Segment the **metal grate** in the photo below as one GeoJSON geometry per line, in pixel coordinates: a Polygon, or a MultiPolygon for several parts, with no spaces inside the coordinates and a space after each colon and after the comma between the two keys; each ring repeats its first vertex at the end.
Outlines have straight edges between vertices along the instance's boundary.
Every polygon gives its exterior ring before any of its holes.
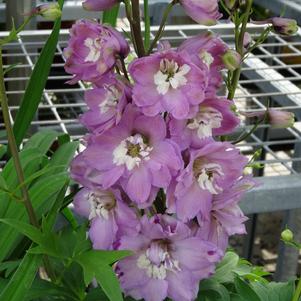
{"type": "MultiPolygon", "coordinates": [[[[301,36],[300,32],[296,37],[288,39],[272,34],[266,42],[255,50],[254,54],[250,55],[243,66],[239,88],[235,97],[235,102],[238,108],[245,111],[253,111],[265,109],[266,104],[270,102],[272,107],[278,107],[276,109],[294,111],[299,121],[301,117],[301,36]]],[[[86,109],[83,100],[83,93],[86,88],[82,83],[72,86],[64,83],[72,76],[65,74],[63,67],[64,63],[62,52],[68,38],[68,30],[62,30],[50,76],[47,85],[36,119],[32,124],[40,129],[45,128],[51,128],[68,133],[75,139],[80,138],[85,132],[77,120],[78,115],[86,109]]],[[[263,176],[276,176],[300,173],[301,156],[297,154],[301,141],[301,123],[297,121],[293,128],[282,130],[272,129],[265,125],[260,125],[258,129],[248,140],[238,144],[244,153],[251,155],[255,149],[262,148],[266,154],[259,162],[264,164],[263,176]]],[[[8,96],[12,101],[24,94],[24,88],[20,89],[28,79],[28,71],[33,68],[36,59],[49,31],[29,31],[21,34],[18,42],[7,45],[4,49],[4,58],[9,61],[12,57],[22,63],[17,66],[19,73],[15,76],[11,76],[5,79],[9,86],[8,96]]],[[[179,44],[185,39],[202,31],[207,28],[197,25],[189,25],[185,26],[170,26],[166,28],[165,38],[175,46],[179,44]]],[[[209,28],[216,32],[230,44],[233,39],[233,31],[231,25],[226,24],[209,28]]],[[[251,128],[254,121],[250,120],[244,120],[237,132],[241,132],[251,128]]],[[[257,26],[249,26],[253,37],[257,37],[263,27],[257,26]]],[[[18,109],[18,105],[9,107],[13,115],[18,109]]],[[[157,28],[152,28],[153,34],[157,28]]],[[[6,34],[1,32],[1,36],[6,34]]]]}
{"type": "Polygon", "coordinates": [[[279,16],[284,14],[282,13],[284,13],[285,17],[292,18],[297,20],[298,24],[301,24],[301,1],[299,0],[272,0],[274,1],[266,0],[254,0],[254,3],[271,11],[275,15],[279,16]]]}
{"type": "MultiPolygon", "coordinates": [[[[258,162],[263,164],[263,169],[253,171],[258,176],[263,176],[260,180],[263,184],[246,195],[241,205],[246,214],[301,208],[300,200],[301,190],[300,180],[301,164],[301,29],[295,37],[285,38],[272,34],[266,42],[254,50],[242,66],[242,74],[237,92],[235,96],[235,103],[240,110],[251,112],[265,109],[267,104],[280,110],[287,110],[296,113],[297,121],[292,129],[273,129],[266,125],[261,125],[247,140],[240,143],[239,147],[249,158],[259,147],[263,150],[262,155],[258,162]]],[[[67,45],[68,35],[68,30],[62,30],[57,48],[55,57],[45,91],[31,130],[52,129],[70,134],[73,139],[80,139],[85,133],[85,129],[78,123],[78,116],[87,109],[83,99],[83,92],[87,89],[83,83],[73,86],[64,83],[72,77],[64,72],[64,61],[61,50],[67,45]]],[[[18,102],[22,97],[29,74],[50,31],[25,31],[20,36],[19,40],[4,47],[4,61],[5,67],[12,62],[22,62],[5,80],[7,85],[10,104],[10,112],[13,117],[18,109],[18,102]]],[[[185,39],[206,30],[206,27],[198,25],[184,25],[182,26],[166,26],[165,37],[174,47],[178,45],[185,39]]],[[[233,43],[233,26],[229,24],[221,24],[210,28],[228,43],[233,43]]],[[[242,132],[250,130],[255,121],[251,119],[244,119],[232,139],[238,137],[242,132]]],[[[263,28],[262,26],[249,25],[249,31],[254,38],[258,37],[263,28]]],[[[285,271],[285,262],[280,255],[280,263],[277,267],[280,272],[285,271]]],[[[151,31],[153,36],[158,28],[153,26],[151,31]]],[[[121,21],[119,25],[126,29],[126,23],[121,21]]],[[[0,119],[0,133],[4,126],[0,119]]],[[[0,31],[0,37],[8,34],[0,31]]],[[[252,245],[252,230],[249,241],[252,245]]],[[[289,225],[293,220],[288,216],[289,225]]],[[[226,91],[223,87],[221,94],[226,91]]]]}

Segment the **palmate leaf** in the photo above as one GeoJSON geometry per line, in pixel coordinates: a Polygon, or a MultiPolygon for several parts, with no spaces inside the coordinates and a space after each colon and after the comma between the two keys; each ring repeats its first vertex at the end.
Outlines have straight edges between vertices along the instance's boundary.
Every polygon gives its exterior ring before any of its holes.
{"type": "MultiPolygon", "coordinates": [[[[14,124],[13,128],[17,144],[20,145],[34,117],[42,97],[43,91],[45,87],[48,77],[58,41],[61,24],[61,19],[58,19],[55,23],[52,32],[43,48],[39,57],[36,63],[22,100],[21,105],[17,113],[14,124]]],[[[62,9],[65,0],[58,0],[59,3],[62,9]]]]}
{"type": "Polygon", "coordinates": [[[131,252],[127,251],[98,251],[92,250],[84,253],[74,259],[83,267],[84,275],[86,286],[95,278],[107,296],[111,301],[122,301],[122,295],[120,287],[119,282],[112,268],[109,264],[111,264],[127,256],[131,255],[131,252]]]}

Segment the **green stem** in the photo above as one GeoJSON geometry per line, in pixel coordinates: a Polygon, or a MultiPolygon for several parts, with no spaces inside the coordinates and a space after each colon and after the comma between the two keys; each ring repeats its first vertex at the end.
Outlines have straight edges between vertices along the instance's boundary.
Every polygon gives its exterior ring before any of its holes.
{"type": "Polygon", "coordinates": [[[234,140],[233,144],[237,144],[243,141],[252,135],[257,129],[261,122],[263,122],[264,118],[263,120],[260,120],[255,123],[249,132],[244,135],[240,137],[235,141],[234,140]]]}
{"type": "Polygon", "coordinates": [[[148,0],[144,0],[144,22],[145,26],[144,39],[144,45],[145,49],[149,49],[150,43],[150,18],[149,13],[148,0]]]}
{"type": "Polygon", "coordinates": [[[16,40],[17,35],[22,31],[24,30],[24,29],[31,20],[33,17],[34,16],[30,16],[26,19],[25,19],[24,23],[20,25],[20,26],[16,31],[14,26],[13,28],[13,31],[6,37],[1,40],[0,41],[0,46],[2,46],[14,40],[16,40]]]}
{"type": "Polygon", "coordinates": [[[133,20],[132,14],[132,10],[130,0],[124,0],[125,8],[126,15],[129,22],[130,26],[131,33],[130,38],[132,42],[136,53],[138,53],[136,42],[134,38],[133,20]]]}
{"type": "Polygon", "coordinates": [[[39,227],[38,221],[31,203],[28,192],[26,186],[21,184],[25,182],[24,174],[22,168],[19,156],[18,149],[14,136],[10,119],[7,97],[6,97],[4,81],[3,69],[2,58],[2,49],[0,49],[0,99],[2,110],[3,117],[7,135],[9,147],[12,155],[16,171],[20,186],[21,191],[24,201],[24,205],[25,205],[30,222],[34,226],[39,227]]]}
{"type": "Polygon", "coordinates": [[[132,18],[133,36],[134,34],[133,38],[135,41],[137,49],[137,53],[138,57],[142,57],[145,56],[145,51],[144,46],[141,29],[141,24],[140,11],[139,0],[131,0],[132,6],[132,18]]]}
{"type": "Polygon", "coordinates": [[[298,301],[300,297],[301,293],[301,276],[298,281],[297,287],[294,294],[292,301],[298,301]]]}
{"type": "Polygon", "coordinates": [[[160,39],[164,29],[165,25],[167,21],[167,19],[174,5],[178,3],[178,0],[173,0],[172,2],[168,4],[164,12],[161,22],[160,26],[153,41],[152,42],[150,47],[147,53],[148,54],[150,54],[151,53],[153,49],[156,45],[159,39],[160,39]]]}
{"type": "MultiPolygon", "coordinates": [[[[244,52],[243,41],[247,26],[252,7],[252,0],[247,0],[247,4],[246,11],[245,11],[240,30],[237,30],[238,26],[239,25],[235,24],[235,29],[236,27],[235,34],[235,40],[236,50],[243,58],[244,52]]],[[[226,97],[230,100],[233,100],[240,76],[241,72],[241,67],[238,67],[233,73],[233,75],[231,83],[231,89],[229,90],[228,97],[226,97]]],[[[240,18],[235,18],[238,19],[240,18]]]]}
{"type": "Polygon", "coordinates": [[[124,60],[124,58],[120,56],[118,57],[121,64],[123,74],[125,78],[129,81],[130,81],[127,71],[126,66],[124,60]]]}
{"type": "MultiPolygon", "coordinates": [[[[28,191],[27,186],[22,184],[26,181],[25,180],[24,173],[22,167],[17,146],[10,119],[8,104],[5,87],[4,80],[3,68],[2,55],[2,50],[0,47],[0,98],[2,113],[7,134],[8,143],[13,160],[19,183],[21,185],[20,188],[24,202],[25,207],[31,224],[39,229],[39,224],[30,199],[28,191]]],[[[44,263],[45,269],[49,277],[55,277],[50,265],[48,257],[44,256],[44,263]]]]}

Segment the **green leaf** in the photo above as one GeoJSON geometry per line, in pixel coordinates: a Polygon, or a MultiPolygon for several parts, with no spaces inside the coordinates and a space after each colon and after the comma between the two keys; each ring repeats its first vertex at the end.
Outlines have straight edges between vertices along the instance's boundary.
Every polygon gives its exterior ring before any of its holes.
{"type": "Polygon", "coordinates": [[[62,281],[62,285],[70,294],[72,293],[76,298],[77,296],[77,300],[82,300],[85,298],[86,294],[86,286],[84,281],[83,270],[81,266],[77,263],[76,262],[72,262],[64,272],[61,276],[62,281]]]}
{"type": "Polygon", "coordinates": [[[41,261],[41,256],[37,255],[34,255],[27,253],[24,257],[20,265],[12,277],[7,285],[2,291],[0,297],[0,301],[20,301],[24,300],[24,295],[28,292],[35,277],[36,273],[41,261]]]}
{"type": "Polygon", "coordinates": [[[116,251],[96,250],[91,250],[86,252],[79,256],[76,260],[86,263],[88,266],[92,266],[96,263],[101,263],[105,264],[110,265],[118,261],[119,260],[129,256],[132,255],[132,252],[124,250],[116,251]]]}
{"type": "Polygon", "coordinates": [[[91,289],[93,290],[89,291],[84,300],[85,301],[107,301],[109,300],[101,288],[97,287],[99,288],[91,289]]]}
{"type": "Polygon", "coordinates": [[[233,271],[237,266],[239,262],[239,256],[235,253],[231,251],[226,253],[223,259],[217,266],[216,271],[214,275],[211,279],[215,280],[220,283],[231,282],[234,280],[234,276],[233,271]]]}
{"type": "Polygon", "coordinates": [[[100,251],[92,250],[86,252],[75,258],[76,261],[82,266],[84,273],[84,279],[87,286],[95,277],[105,293],[111,301],[122,301],[122,296],[118,280],[114,272],[109,264],[112,264],[117,261],[132,254],[128,251],[100,251]]]}
{"type": "Polygon", "coordinates": [[[283,283],[277,283],[273,282],[269,283],[261,283],[255,282],[251,284],[251,285],[253,289],[257,294],[260,298],[260,301],[291,301],[293,297],[295,289],[295,285],[294,281],[289,281],[291,282],[283,283]]]}
{"type": "Polygon", "coordinates": [[[38,244],[41,244],[43,241],[43,239],[41,231],[35,227],[27,223],[19,221],[15,219],[0,219],[0,222],[6,224],[15,229],[19,232],[26,236],[34,242],[38,244]]]}
{"type": "Polygon", "coordinates": [[[9,281],[9,280],[1,278],[0,279],[0,292],[4,291],[3,290],[7,285],[9,281]]]}
{"type": "Polygon", "coordinates": [[[95,274],[96,279],[99,284],[105,293],[111,301],[121,301],[123,300],[119,282],[114,272],[110,266],[99,264],[96,269],[95,274]]]}
{"type": "MultiPolygon", "coordinates": [[[[62,188],[65,184],[68,178],[65,174],[58,174],[38,181],[33,185],[29,191],[30,198],[31,200],[37,216],[39,219],[44,214],[49,211],[55,201],[57,196],[62,188]]],[[[4,259],[13,251],[13,247],[16,246],[22,237],[17,231],[12,228],[2,224],[0,224],[0,262],[4,259]]],[[[15,206],[10,206],[5,217],[9,218],[13,218],[17,220],[25,222],[28,221],[28,218],[23,204],[14,202],[10,202],[15,206]]]]}
{"type": "Polygon", "coordinates": [[[245,300],[252,301],[261,301],[259,297],[253,289],[247,282],[243,280],[238,277],[237,276],[234,280],[235,287],[240,297],[241,297],[245,300]]]}
{"type": "MultiPolygon", "coordinates": [[[[34,174],[40,176],[29,186],[29,193],[32,204],[37,216],[40,219],[44,215],[52,208],[63,188],[69,180],[66,171],[77,147],[78,143],[74,142],[67,143],[59,147],[50,160],[41,152],[47,152],[55,137],[54,133],[49,132],[42,135],[35,136],[28,147],[20,153],[21,163],[23,167],[26,181],[34,174]],[[46,174],[41,169],[45,164],[45,159],[49,169],[46,174]]],[[[22,236],[17,231],[6,225],[0,223],[0,261],[3,261],[11,253],[21,240],[22,236]]],[[[28,222],[28,218],[23,203],[13,201],[9,201],[10,196],[1,192],[0,195],[5,197],[1,198],[0,213],[2,218],[13,218],[21,222],[28,222]]],[[[1,177],[5,182],[2,181],[3,186],[5,183],[8,190],[16,188],[19,183],[13,163],[11,159],[6,165],[3,170],[0,177],[0,185],[1,183],[1,177]]],[[[17,196],[20,196],[20,192],[16,191],[17,196]]]]}
{"type": "Polygon", "coordinates": [[[0,144],[0,160],[7,152],[7,146],[5,145],[0,144]]]}
{"type": "Polygon", "coordinates": [[[76,298],[62,287],[60,287],[56,285],[51,282],[39,279],[36,279],[33,283],[30,290],[27,293],[25,299],[27,301],[33,300],[37,300],[41,298],[48,298],[45,300],[62,300],[75,301],[79,301],[76,298]],[[59,299],[62,298],[64,299],[59,299]]]}
{"type": "Polygon", "coordinates": [[[54,166],[57,165],[58,167],[56,170],[52,171],[52,174],[55,174],[66,169],[68,166],[69,168],[70,163],[74,156],[74,154],[79,144],[78,142],[72,142],[61,145],[57,151],[55,152],[50,161],[50,166],[54,166]]]}
{"type": "Polygon", "coordinates": [[[116,26],[117,18],[118,17],[120,4],[117,4],[112,8],[103,12],[102,23],[105,24],[107,23],[108,24],[112,25],[114,27],[116,26]]]}
{"type": "Polygon", "coordinates": [[[65,260],[73,260],[74,257],[78,256],[87,250],[91,249],[91,245],[90,241],[86,237],[86,232],[87,230],[85,225],[81,226],[76,231],[71,228],[65,228],[57,234],[55,233],[45,233],[43,237],[43,241],[37,246],[31,249],[30,252],[34,254],[46,254],[50,256],[65,260]]]}
{"type": "Polygon", "coordinates": [[[0,271],[6,271],[5,274],[6,279],[20,264],[21,260],[16,260],[14,261],[8,261],[0,263],[0,271]]]}
{"type": "MultiPolygon", "coordinates": [[[[26,178],[31,175],[35,172],[40,169],[43,158],[44,155],[37,149],[28,149],[21,152],[20,153],[20,159],[21,163],[24,173],[25,178],[26,178]]],[[[12,189],[14,189],[19,183],[15,168],[14,163],[12,159],[10,159],[3,169],[2,174],[3,178],[6,180],[7,186],[8,187],[12,189]]]]}
{"type": "Polygon", "coordinates": [[[1,189],[0,196],[0,217],[3,217],[5,214],[8,208],[9,204],[9,198],[6,192],[3,191],[3,189],[6,191],[10,189],[8,187],[6,181],[1,173],[0,174],[0,185],[1,189]]]}
{"type": "Polygon", "coordinates": [[[48,233],[51,232],[54,226],[59,212],[62,207],[63,203],[65,198],[64,199],[68,186],[69,182],[69,178],[59,193],[52,207],[48,213],[46,217],[47,218],[42,219],[42,230],[44,233],[48,233]]]}
{"type": "Polygon", "coordinates": [[[45,154],[49,149],[53,143],[57,138],[59,134],[57,132],[48,130],[42,130],[44,131],[40,131],[33,135],[26,143],[24,149],[34,148],[40,150],[41,153],[45,154]]]}
{"type": "Polygon", "coordinates": [[[211,279],[207,279],[200,282],[199,291],[197,301],[203,301],[207,300],[214,301],[230,301],[230,297],[228,292],[226,288],[221,284],[220,284],[216,281],[211,279]]]}
{"type": "Polygon", "coordinates": [[[76,229],[78,226],[77,220],[75,219],[74,215],[71,210],[67,207],[62,210],[62,213],[66,219],[72,227],[74,229],[76,229]]]}
{"type": "MultiPolygon", "coordinates": [[[[17,144],[19,146],[26,134],[27,130],[31,123],[34,117],[42,97],[43,91],[45,87],[51,67],[56,49],[57,44],[61,25],[61,19],[58,19],[55,23],[52,32],[43,48],[39,57],[36,63],[28,84],[25,92],[19,109],[16,116],[15,121],[13,128],[17,144]]],[[[60,0],[59,3],[62,7],[64,2],[63,0],[60,0]]]]}

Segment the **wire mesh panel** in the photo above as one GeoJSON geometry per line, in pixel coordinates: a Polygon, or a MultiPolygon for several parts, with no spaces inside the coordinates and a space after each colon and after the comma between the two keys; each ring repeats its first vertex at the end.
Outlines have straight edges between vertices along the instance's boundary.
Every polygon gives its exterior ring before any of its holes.
{"type": "MultiPolygon", "coordinates": [[[[272,107],[282,110],[294,111],[299,121],[301,117],[301,38],[300,34],[293,38],[285,38],[272,34],[267,41],[255,50],[247,59],[242,67],[242,75],[235,98],[235,103],[240,111],[253,112],[265,109],[268,103],[272,107]]],[[[60,35],[60,39],[45,92],[33,125],[38,129],[51,128],[68,133],[75,139],[80,138],[85,132],[84,128],[80,125],[77,118],[86,108],[83,98],[83,94],[86,88],[82,83],[72,86],[65,83],[72,77],[65,73],[63,68],[64,62],[62,53],[68,38],[68,31],[63,30],[60,35]]],[[[251,155],[256,149],[260,148],[264,149],[264,156],[258,161],[264,165],[261,175],[272,176],[295,174],[300,172],[301,157],[297,150],[300,146],[301,140],[301,124],[298,120],[292,129],[271,129],[268,125],[262,124],[246,141],[240,142],[239,146],[245,154],[251,155]]],[[[4,48],[4,60],[12,55],[22,63],[16,67],[26,70],[32,69],[49,31],[35,31],[22,33],[17,43],[12,43],[4,48]]],[[[167,26],[165,37],[173,46],[177,46],[186,38],[205,30],[205,27],[189,25],[185,26],[167,26]]],[[[233,39],[233,31],[230,25],[219,25],[209,29],[216,32],[230,44],[233,39]]],[[[252,128],[255,120],[245,119],[237,131],[236,139],[239,134],[252,128]]],[[[8,96],[11,101],[24,93],[24,89],[16,89],[8,90],[8,96]]],[[[28,76],[21,77],[8,77],[4,80],[11,83],[27,82],[28,76]]],[[[252,36],[256,38],[263,28],[258,26],[250,26],[252,36]]],[[[18,106],[10,106],[12,116],[18,110],[18,106]]],[[[152,28],[153,34],[157,28],[152,28]]]]}
{"type": "MultiPolygon", "coordinates": [[[[262,149],[261,157],[256,160],[263,168],[252,171],[256,176],[260,176],[263,184],[247,194],[241,205],[246,214],[301,208],[300,198],[301,192],[300,178],[301,164],[301,31],[295,37],[285,38],[272,33],[267,40],[250,54],[242,66],[242,73],[234,101],[238,110],[246,112],[254,112],[264,110],[268,107],[294,112],[297,119],[295,124],[292,128],[284,129],[275,129],[266,124],[260,124],[256,130],[237,145],[250,159],[255,150],[262,149]]],[[[72,77],[64,72],[63,49],[67,46],[68,30],[62,30],[46,88],[35,119],[32,124],[31,132],[46,129],[52,129],[69,134],[74,139],[80,139],[86,132],[83,126],[79,124],[78,117],[87,109],[84,100],[84,93],[89,87],[81,83],[74,85],[65,84],[72,77]]],[[[14,116],[18,109],[16,102],[24,93],[24,84],[29,80],[28,76],[36,61],[40,51],[50,31],[26,31],[21,34],[19,40],[4,47],[3,55],[5,67],[12,56],[21,63],[15,67],[24,72],[17,72],[18,76],[12,76],[8,75],[5,79],[8,89],[11,116],[14,116]]],[[[207,28],[199,25],[184,25],[182,26],[167,26],[164,38],[174,46],[178,46],[185,39],[207,30],[207,28]]],[[[233,44],[233,27],[229,24],[222,24],[210,28],[229,44],[233,44]]],[[[236,132],[229,140],[236,141],[241,135],[250,131],[256,122],[254,118],[244,118],[236,132]]],[[[250,25],[249,31],[254,39],[259,36],[264,27],[260,26],[250,25]]],[[[152,27],[151,32],[153,37],[158,27],[152,27]]],[[[3,121],[0,119],[0,130],[4,129],[3,121]]],[[[224,95],[226,91],[224,86],[219,93],[224,95]]],[[[121,22],[120,26],[126,29],[126,23],[121,22]]],[[[1,36],[8,33],[0,33],[1,36]]]]}

